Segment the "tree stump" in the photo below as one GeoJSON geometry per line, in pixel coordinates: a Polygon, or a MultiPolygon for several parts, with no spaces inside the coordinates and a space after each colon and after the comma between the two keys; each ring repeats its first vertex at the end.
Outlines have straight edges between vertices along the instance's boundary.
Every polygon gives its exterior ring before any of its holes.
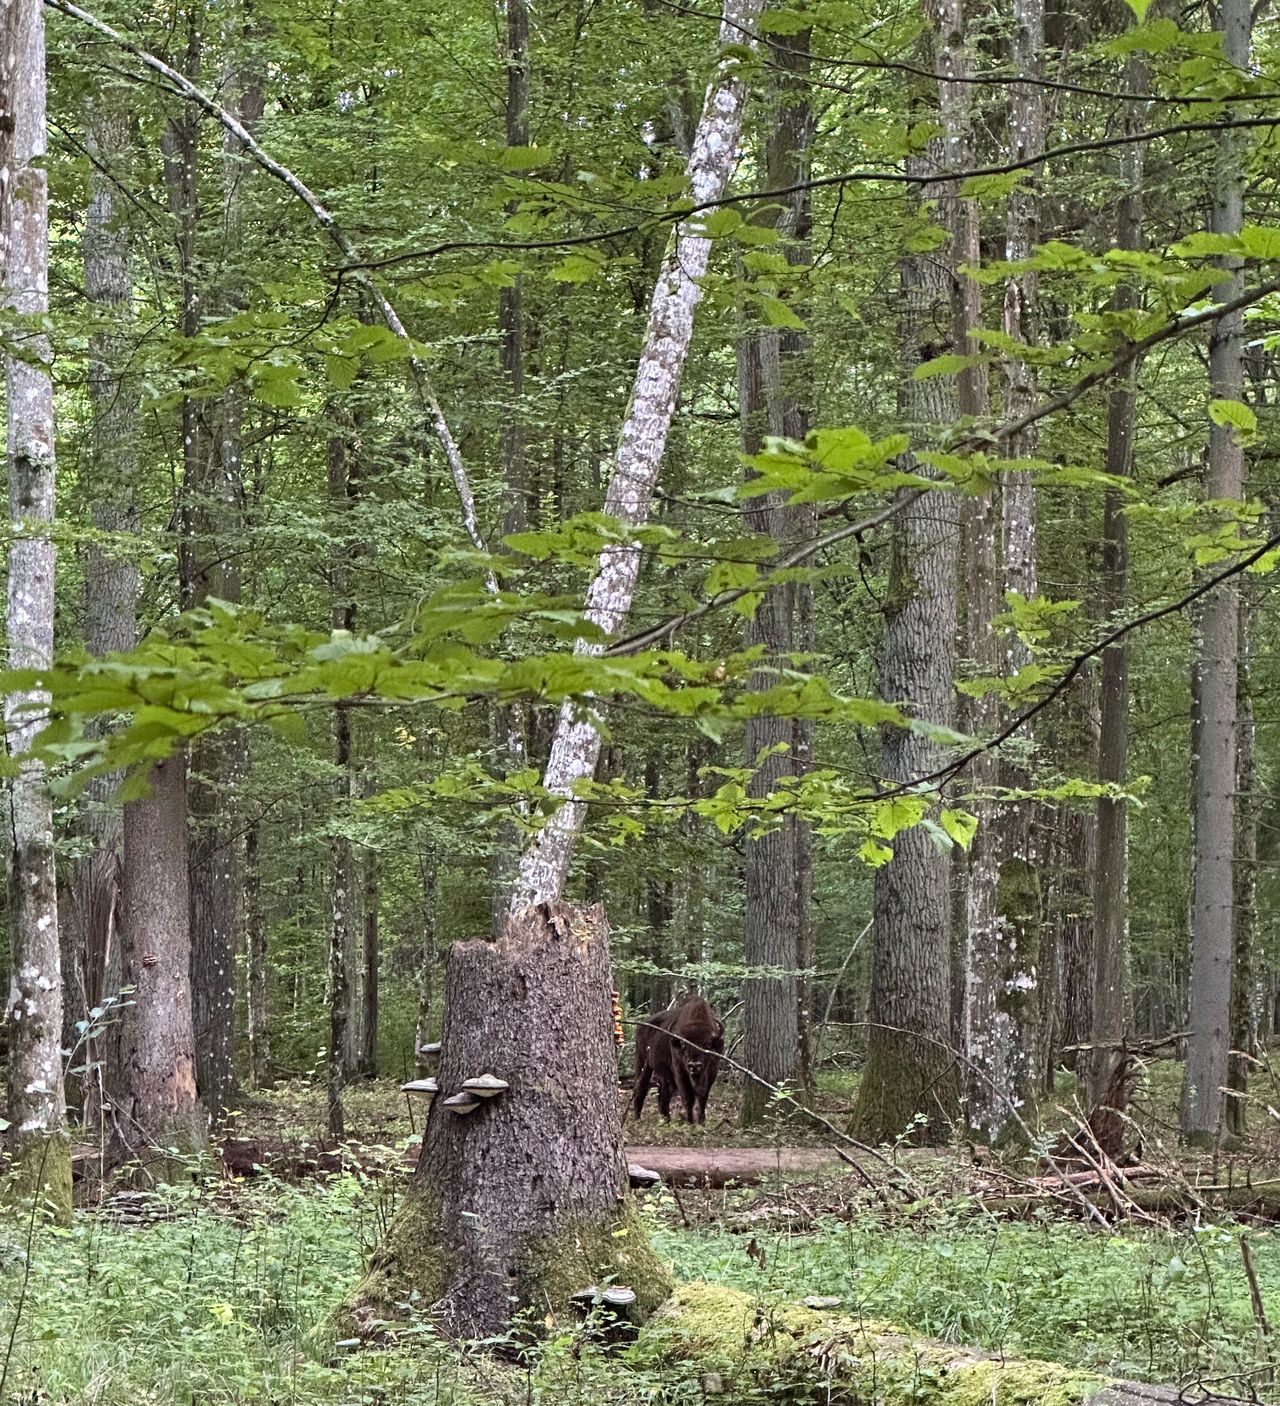
{"type": "Polygon", "coordinates": [[[629,1194],[618,1103],[607,923],[601,907],[577,908],[557,904],[532,907],[511,919],[498,939],[456,943],[448,956],[438,1089],[427,1120],[421,1155],[406,1198],[350,1307],[355,1330],[365,1336],[416,1304],[452,1337],[475,1338],[545,1328],[573,1314],[572,1295],[592,1285],[625,1284],[636,1292],[631,1314],[641,1320],[670,1293],[671,1279],[652,1251],[629,1194]],[[490,1073],[509,1087],[464,1113],[448,1106],[466,1080],[490,1073]]]}

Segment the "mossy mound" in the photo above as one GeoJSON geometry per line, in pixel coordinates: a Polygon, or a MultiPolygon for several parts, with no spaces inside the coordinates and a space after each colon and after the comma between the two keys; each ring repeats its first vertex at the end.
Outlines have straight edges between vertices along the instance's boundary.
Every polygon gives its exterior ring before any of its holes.
{"type": "Polygon", "coordinates": [[[1039,1361],[995,1360],[977,1352],[914,1337],[891,1324],[809,1309],[801,1305],[770,1303],[725,1286],[696,1282],[682,1285],[653,1318],[641,1337],[646,1351],[684,1372],[698,1375],[702,1392],[719,1396],[726,1406],[738,1401],[805,1399],[814,1391],[833,1403],[926,1401],[937,1406],[1082,1406],[1109,1384],[1101,1376],[1039,1361]]]}
{"type": "MultiPolygon", "coordinates": [[[[669,1269],[655,1256],[633,1199],[628,1197],[609,1220],[571,1222],[554,1236],[527,1241],[514,1268],[515,1313],[536,1309],[536,1320],[553,1324],[581,1317],[571,1302],[572,1296],[589,1285],[624,1284],[633,1289],[637,1300],[626,1316],[641,1324],[667,1299],[673,1285],[669,1269]]],[[[457,1256],[439,1236],[439,1207],[428,1187],[417,1187],[406,1197],[385,1238],[370,1261],[366,1274],[329,1327],[337,1337],[375,1337],[385,1324],[402,1322],[419,1312],[425,1314],[452,1290],[458,1270],[457,1256]]]]}

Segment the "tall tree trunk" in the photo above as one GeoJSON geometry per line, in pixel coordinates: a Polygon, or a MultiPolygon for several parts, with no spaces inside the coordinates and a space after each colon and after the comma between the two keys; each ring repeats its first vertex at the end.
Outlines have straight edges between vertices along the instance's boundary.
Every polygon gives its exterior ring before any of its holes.
{"type": "Polygon", "coordinates": [[[670,1278],[653,1253],[629,1195],[618,1106],[607,926],[602,909],[538,905],[513,918],[499,940],[456,943],[448,955],[439,1090],[429,1112],[418,1168],[399,1213],[355,1296],[353,1317],[358,1330],[396,1315],[412,1293],[446,1333],[471,1339],[503,1333],[522,1310],[531,1324],[572,1322],[571,1294],[613,1282],[633,1289],[636,1301],[628,1317],[648,1315],[670,1292],[670,1278]],[[502,1092],[463,1114],[445,1102],[461,1095],[463,1081],[489,1073],[505,1083],[502,1092]]]}
{"type": "MultiPolygon", "coordinates": [[[[341,946],[341,973],[336,969],[337,951],[331,953],[330,974],[331,1030],[342,1029],[342,1041],[329,1055],[339,1060],[341,1084],[355,1076],[358,1066],[360,1009],[355,916],[356,883],[353,845],[346,831],[355,784],[351,712],[340,704],[334,710],[332,723],[334,776],[335,818],[329,842],[331,931],[333,944],[341,946]],[[340,996],[343,1010],[335,1008],[340,996]]],[[[331,434],[328,444],[328,487],[330,502],[336,515],[330,573],[333,602],[331,620],[333,630],[353,633],[357,617],[349,564],[356,547],[347,519],[357,499],[359,487],[355,444],[349,439],[345,422],[331,434]]],[[[331,412],[340,416],[339,407],[331,406],[331,412]]]]}
{"type": "MultiPolygon", "coordinates": [[[[523,531],[529,522],[529,488],[524,425],[525,341],[524,290],[522,276],[517,274],[511,287],[500,290],[498,319],[502,366],[505,383],[501,414],[501,454],[504,483],[503,536],[523,531]]],[[[509,149],[529,146],[530,53],[528,0],[498,0],[499,15],[505,18],[504,56],[507,74],[506,143],[509,149]]],[[[504,819],[495,832],[492,868],[492,930],[496,937],[505,925],[523,834],[517,821],[504,819]]],[[[523,767],[526,756],[523,705],[495,705],[492,719],[493,741],[499,771],[505,774],[523,767]]]]}
{"type": "MultiPolygon", "coordinates": [[[[188,780],[191,828],[192,982],[199,1089],[213,1119],[222,1120],[234,1096],[235,947],[238,922],[235,801],[238,778],[245,766],[243,733],[233,728],[203,740],[193,750],[188,780]]],[[[242,522],[243,487],[241,453],[245,399],[244,385],[237,378],[228,385],[217,405],[207,451],[191,461],[200,480],[185,486],[192,499],[190,604],[197,605],[210,597],[238,604],[243,590],[236,538],[242,522]]],[[[221,272],[208,296],[218,312],[228,316],[247,306],[242,287],[243,234],[251,189],[252,165],[244,159],[242,143],[228,131],[223,140],[221,272]]],[[[247,68],[245,53],[249,43],[244,10],[234,2],[229,8],[222,39],[228,55],[223,85],[228,107],[251,134],[255,131],[265,103],[261,80],[247,68]]]]}
{"type": "Polygon", "coordinates": [[[424,1047],[431,1042],[431,1018],[434,993],[434,977],[437,953],[438,856],[434,842],[428,840],[420,854],[422,889],[421,953],[420,958],[418,1012],[415,1033],[415,1058],[419,1068],[430,1069],[430,1062],[422,1053],[424,1047]]]}
{"type": "MultiPolygon", "coordinates": [[[[807,986],[795,974],[807,966],[811,955],[812,848],[807,824],[787,815],[776,829],[745,842],[745,960],[748,967],[773,967],[787,975],[745,981],[743,1063],[769,1085],[806,1084],[809,1072],[802,1033],[807,1025],[807,986]]],[[[804,334],[763,327],[746,333],[739,343],[739,389],[745,452],[758,453],[766,433],[802,440],[808,420],[802,400],[808,349],[804,334]]],[[[812,143],[812,108],[808,99],[809,33],[770,40],[770,54],[776,75],[765,156],[765,183],[769,189],[794,190],[805,183],[812,143]]],[[[811,587],[791,583],[767,590],[747,629],[747,644],[763,646],[763,665],[752,686],[769,689],[795,653],[812,647],[811,587]]],[[[755,768],[750,793],[763,797],[779,789],[785,778],[800,776],[812,752],[812,726],[768,714],[751,717],[746,726],[746,764],[755,768]]],[[[814,529],[811,508],[787,506],[785,493],[754,497],[744,511],[745,525],[754,533],[771,537],[780,552],[814,529]]],[[[791,266],[807,266],[810,216],[806,191],[780,202],[772,200],[753,218],[781,233],[791,266]]],[[[767,1086],[752,1080],[745,1085],[741,1116],[744,1127],[759,1122],[770,1102],[767,1086]]]]}
{"type": "MultiPolygon", "coordinates": [[[[640,526],[647,520],[680,385],[709,258],[709,241],[695,221],[674,233],[653,293],[647,330],[604,511],[629,526],[640,526]]],[[[561,710],[544,776],[544,787],[558,805],[523,856],[512,896],[511,911],[558,897],[563,891],[575,839],[585,817],[585,805],[573,796],[577,783],[594,775],[602,738],[593,718],[579,716],[579,708],[568,701],[561,710]]],[[[703,206],[721,197],[735,166],[746,96],[742,59],[736,51],[751,34],[763,0],[725,0],[719,40],[725,49],[707,93],[688,164],[689,193],[695,205],[703,206]]],[[[585,617],[607,637],[618,633],[628,616],[640,565],[640,548],[628,544],[604,549],[587,592],[585,617]]],[[[599,654],[603,645],[580,639],[574,648],[578,654],[599,654]]]]}
{"type": "MultiPolygon", "coordinates": [[[[950,861],[921,827],[913,827],[894,838],[892,859],[876,871],[868,1055],[850,1126],[857,1137],[870,1142],[888,1141],[905,1134],[930,1143],[946,1142],[957,1110],[958,1066],[946,1038],[950,1028],[951,930],[950,861]]],[[[919,720],[944,727],[951,723],[953,702],[959,514],[955,494],[933,490],[906,505],[895,519],[880,665],[881,697],[905,707],[919,720]]],[[[914,379],[913,367],[946,349],[937,342],[939,330],[947,343],[953,323],[953,280],[949,269],[936,253],[907,255],[901,266],[902,345],[907,356],[899,399],[902,418],[916,439],[955,421],[956,398],[947,378],[914,379]]],[[[907,782],[938,769],[942,748],[923,731],[884,729],[880,772],[889,784],[907,782]]],[[[914,175],[935,176],[945,155],[942,143],[934,138],[924,154],[909,159],[914,175]]],[[[935,41],[923,44],[925,67],[935,65],[935,41]]],[[[925,183],[920,199],[928,201],[940,192],[925,183]]]]}
{"type": "Polygon", "coordinates": [[[1226,1130],[1240,1138],[1247,1134],[1247,1090],[1250,1065],[1257,1052],[1255,1008],[1255,976],[1257,960],[1259,783],[1256,750],[1256,731],[1254,707],[1253,648],[1258,607],[1257,592],[1246,582],[1241,589],[1239,606],[1237,798],[1235,864],[1235,904],[1236,920],[1231,1007],[1230,1046],[1227,1086],[1232,1092],[1226,1103],[1226,1130]]]}
{"type": "Polygon", "coordinates": [[[134,991],[123,1015],[121,1039],[125,1089],[116,1101],[115,1131],[121,1152],[143,1161],[149,1174],[163,1179],[181,1173],[181,1164],[170,1157],[193,1154],[203,1148],[207,1122],[197,1095],[190,981],[188,864],[184,759],[176,757],[157,764],[149,774],[150,796],[126,806],[124,817],[124,859],[121,924],[126,978],[134,991]]]}
{"type": "MultiPolygon", "coordinates": [[[[1233,576],[1204,599],[1197,664],[1198,684],[1193,736],[1196,758],[1195,772],[1191,1000],[1181,1128],[1188,1140],[1212,1143],[1223,1128],[1223,1089],[1227,1081],[1235,923],[1233,870],[1237,752],[1238,581],[1233,576]]],[[[1243,225],[1245,147],[1240,134],[1229,131],[1220,136],[1212,227],[1217,234],[1236,235],[1243,225]]],[[[1240,401],[1243,388],[1243,318],[1238,311],[1215,322],[1209,349],[1210,392],[1214,399],[1240,401]]],[[[1239,500],[1244,493],[1244,456],[1230,423],[1210,429],[1204,496],[1210,500],[1239,500]]],[[[1242,70],[1248,67],[1252,17],[1248,0],[1222,0],[1215,17],[1227,60],[1242,70]]],[[[1213,293],[1222,301],[1239,295],[1244,285],[1239,258],[1221,260],[1222,276],[1213,293]]]]}
{"type": "MultiPolygon", "coordinates": [[[[138,532],[139,399],[136,381],[128,373],[133,287],[130,235],[117,202],[117,188],[107,163],[130,149],[129,126],[118,96],[109,89],[93,97],[86,109],[85,142],[94,160],[83,240],[86,293],[100,314],[101,326],[91,335],[88,383],[91,411],[91,514],[94,527],[103,534],[128,535],[138,532]]],[[[89,1033],[77,1062],[86,1068],[84,1114],[91,1125],[100,1123],[104,1091],[119,1087],[119,1004],[123,978],[117,935],[123,815],[111,798],[116,778],[100,777],[87,784],[81,824],[94,849],[77,867],[72,883],[74,918],[73,967],[65,974],[64,989],[75,989],[74,1019],[89,1019],[89,1033]],[[105,1025],[89,1017],[90,1011],[108,1009],[105,1025]]],[[[94,657],[131,650],[135,645],[139,570],[129,556],[93,542],[85,554],[85,647],[94,657]]]]}
{"type": "MultiPolygon", "coordinates": [[[[373,846],[365,846],[361,855],[362,882],[361,909],[363,976],[361,992],[362,1002],[359,1069],[362,1077],[375,1078],[378,1070],[380,952],[379,947],[379,875],[378,852],[373,846]]],[[[375,793],[372,770],[366,772],[364,793],[367,798],[375,793]]]]}
{"type": "Polygon", "coordinates": [[[261,1089],[268,1085],[270,1066],[270,1031],[268,993],[268,933],[262,894],[260,859],[261,823],[255,819],[247,829],[245,839],[244,896],[246,931],[247,994],[250,1079],[254,1088],[261,1089]]]}
{"type": "MultiPolygon", "coordinates": [[[[18,765],[9,780],[8,910],[10,951],[8,1140],[15,1193],[51,1203],[59,1220],[71,1218],[71,1176],[61,1055],[62,984],[52,806],[43,764],[30,755],[44,725],[47,696],[29,691],[4,698],[6,752],[18,765]]],[[[35,330],[22,338],[21,355],[6,355],[9,522],[21,525],[8,550],[7,647],[10,667],[36,670],[52,664],[54,637],[54,569],[55,455],[53,394],[48,339],[35,330]]],[[[46,87],[43,9],[38,0],[5,0],[0,9],[0,263],[4,300],[15,313],[34,321],[47,315],[49,260],[45,98],[46,87]]]]}
{"type": "MultiPolygon", "coordinates": [[[[998,878],[996,888],[996,1000],[988,1063],[990,1114],[985,1131],[991,1141],[1014,1135],[1014,1111],[1033,1106],[1038,1090],[1040,892],[1037,863],[1032,837],[1033,802],[1002,804],[997,819],[998,878]]],[[[1028,81],[1010,84],[1007,154],[1011,162],[1036,158],[1044,149],[1044,99],[1043,92],[1044,0],[1012,0],[1011,66],[1028,81]]],[[[1012,470],[1004,475],[1003,549],[1005,590],[1030,600],[1038,594],[1035,495],[1030,473],[1012,470]]],[[[1030,258],[1038,241],[1040,200],[1035,176],[1009,196],[1006,221],[1006,257],[1015,264],[1030,258]]],[[[1037,275],[1031,271],[1014,274],[1005,283],[1003,331],[1012,341],[1032,348],[1037,343],[1037,275]]],[[[1037,375],[1031,363],[1016,354],[1005,358],[1004,416],[1012,421],[1030,410],[1037,397],[1037,375]]],[[[1012,437],[1006,447],[1010,458],[1030,457],[1036,452],[1036,434],[1033,427],[1012,437]]],[[[1014,635],[1007,652],[1012,673],[1029,662],[1030,653],[1014,635]]],[[[1004,762],[1009,782],[1023,784],[1029,778],[1022,764],[1004,762]]],[[[1023,749],[1032,744],[1029,728],[1018,733],[1023,749]]]]}
{"type": "MultiPolygon", "coordinates": [[[[1102,796],[1097,802],[1097,854],[1094,878],[1091,1052],[1086,1067],[1089,1108],[1101,1105],[1120,1054],[1115,1047],[1131,1030],[1127,870],[1127,808],[1123,799],[1102,796]]],[[[1129,727],[1128,642],[1121,639],[1102,653],[1100,685],[1099,782],[1121,786],[1126,782],[1129,727]]],[[[1102,553],[1101,607],[1104,620],[1113,621],[1126,609],[1128,594],[1128,518],[1120,491],[1110,487],[1105,494],[1102,553]]],[[[1107,472],[1119,480],[1132,476],[1138,365],[1133,365],[1124,381],[1112,387],[1108,402],[1107,472]]],[[[1123,149],[1121,160],[1122,192],[1117,210],[1116,244],[1119,249],[1138,250],[1142,244],[1144,145],[1136,141],[1123,149]]],[[[1135,54],[1125,63],[1125,89],[1139,92],[1146,82],[1145,62],[1135,54]]],[[[1139,306],[1138,289],[1124,285],[1113,296],[1112,307],[1119,312],[1139,306]]],[[[1141,104],[1128,104],[1125,128],[1136,138],[1142,127],[1141,104]]]]}

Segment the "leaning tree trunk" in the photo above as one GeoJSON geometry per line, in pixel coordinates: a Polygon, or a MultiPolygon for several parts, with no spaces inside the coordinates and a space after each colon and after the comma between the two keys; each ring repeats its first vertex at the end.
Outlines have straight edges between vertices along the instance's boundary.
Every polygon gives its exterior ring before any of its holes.
{"type": "MultiPolygon", "coordinates": [[[[710,242],[696,220],[674,234],[651,299],[648,326],[603,511],[628,526],[639,527],[647,520],[689,348],[709,260],[710,242]]],[[[558,898],[563,889],[575,840],[585,818],[585,804],[574,796],[576,784],[593,776],[601,748],[600,728],[571,701],[566,701],[559,717],[544,776],[544,787],[556,806],[523,857],[512,891],[511,912],[516,913],[529,904],[558,898]]],[[[720,37],[722,55],[704,103],[687,168],[689,192],[694,204],[702,208],[721,198],[735,166],[747,92],[741,46],[749,41],[764,0],[724,0],[720,37]]],[[[586,596],[586,619],[606,637],[618,633],[628,617],[640,566],[640,547],[630,544],[607,547],[601,554],[586,596]]],[[[578,639],[574,651],[582,655],[600,654],[603,643],[578,639]]]]}
{"type": "Polygon", "coordinates": [[[439,1090],[431,1106],[418,1167],[402,1207],[354,1299],[353,1318],[358,1331],[397,1315],[411,1296],[450,1335],[475,1339],[504,1333],[521,1313],[533,1331],[572,1320],[572,1294],[609,1281],[635,1291],[634,1317],[644,1317],[664,1299],[672,1286],[666,1268],[654,1257],[629,1195],[619,1112],[611,997],[613,982],[603,909],[536,905],[511,920],[498,940],[458,943],[448,955],[439,1090]],[[453,1112],[446,1102],[459,1096],[464,1081],[487,1073],[504,1082],[505,1090],[466,1113],[453,1112]]]}
{"type": "MultiPolygon", "coordinates": [[[[62,985],[52,805],[43,764],[30,755],[44,725],[46,696],[36,691],[10,694],[4,700],[6,751],[18,768],[9,778],[8,888],[9,896],[10,988],[7,1018],[9,1055],[8,1140],[15,1193],[49,1202],[59,1219],[70,1219],[71,1174],[62,1067],[62,985]]],[[[8,551],[7,648],[11,668],[46,669],[53,657],[55,547],[51,532],[55,509],[54,409],[49,346],[43,332],[10,333],[22,342],[17,354],[7,355],[9,522],[19,525],[8,551]]],[[[39,0],[5,0],[0,7],[0,265],[5,303],[23,318],[37,322],[47,314],[49,260],[45,104],[46,85],[43,10],[39,0]]]]}
{"type": "MultiPolygon", "coordinates": [[[[1181,1129],[1189,1140],[1213,1142],[1223,1130],[1223,1089],[1227,1083],[1235,922],[1233,873],[1237,755],[1237,701],[1238,581],[1234,576],[1217,587],[1203,602],[1193,736],[1195,751],[1191,1001],[1181,1129]]],[[[1212,228],[1216,234],[1238,235],[1243,223],[1245,149],[1239,133],[1227,131],[1220,137],[1212,228]]],[[[1220,318],[1211,334],[1209,353],[1210,391],[1215,400],[1240,401],[1243,388],[1243,317],[1239,311],[1220,318]]],[[[1244,453],[1229,422],[1211,428],[1204,496],[1210,501],[1239,500],[1244,492],[1244,453]]],[[[1251,12],[1248,0],[1223,0],[1216,18],[1227,60],[1243,71],[1249,63],[1251,12]]],[[[1214,291],[1222,302],[1239,295],[1244,285],[1240,259],[1222,259],[1222,276],[1214,291]]]]}
{"type": "MultiPolygon", "coordinates": [[[[1122,797],[1101,796],[1097,804],[1097,848],[1093,908],[1094,914],[1090,1050],[1087,1067],[1088,1107],[1099,1107],[1114,1073],[1120,1043],[1131,1028],[1127,872],[1127,805],[1122,797]]],[[[1128,641],[1119,640],[1101,654],[1098,781],[1122,787],[1126,781],[1129,728],[1128,641]]],[[[1126,504],[1118,488],[1107,488],[1104,504],[1101,587],[1104,618],[1109,622],[1121,616],[1127,605],[1129,544],[1126,504]]],[[[1132,475],[1138,365],[1133,365],[1122,382],[1111,389],[1108,402],[1107,472],[1119,480],[1132,475]]],[[[1142,242],[1144,144],[1136,140],[1122,152],[1121,164],[1122,193],[1117,213],[1116,245],[1121,249],[1138,250],[1142,242]]],[[[1135,54],[1125,64],[1125,88],[1134,92],[1146,82],[1145,61],[1135,54]]],[[[1114,293],[1111,306],[1118,311],[1139,307],[1139,291],[1127,284],[1114,293]]],[[[1125,123],[1130,135],[1139,136],[1142,122],[1142,104],[1129,103],[1125,123]]]]}
{"type": "Polygon", "coordinates": [[[188,861],[184,759],[176,757],[157,764],[149,775],[150,795],[126,807],[124,818],[124,871],[121,919],[125,976],[134,991],[122,1017],[121,1054],[125,1087],[114,1101],[117,1151],[142,1161],[150,1175],[168,1178],[181,1172],[181,1162],[173,1160],[203,1149],[207,1121],[197,1097],[190,982],[188,861]]]}

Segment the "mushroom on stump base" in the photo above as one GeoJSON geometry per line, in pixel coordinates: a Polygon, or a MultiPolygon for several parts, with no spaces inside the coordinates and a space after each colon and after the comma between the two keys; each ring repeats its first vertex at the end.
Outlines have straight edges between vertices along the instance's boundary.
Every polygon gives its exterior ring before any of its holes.
{"type": "Polygon", "coordinates": [[[500,938],[455,944],[447,959],[444,1025],[437,1083],[443,1093],[432,1102],[417,1170],[400,1210],[346,1311],[346,1322],[362,1335],[373,1332],[413,1295],[444,1332],[459,1338],[492,1337],[512,1330],[534,1333],[581,1318],[573,1297],[587,1285],[611,1285],[635,1294],[627,1316],[640,1323],[670,1293],[671,1279],[652,1251],[630,1194],[618,1108],[607,922],[602,909],[555,904],[532,907],[510,921],[500,938]]]}

